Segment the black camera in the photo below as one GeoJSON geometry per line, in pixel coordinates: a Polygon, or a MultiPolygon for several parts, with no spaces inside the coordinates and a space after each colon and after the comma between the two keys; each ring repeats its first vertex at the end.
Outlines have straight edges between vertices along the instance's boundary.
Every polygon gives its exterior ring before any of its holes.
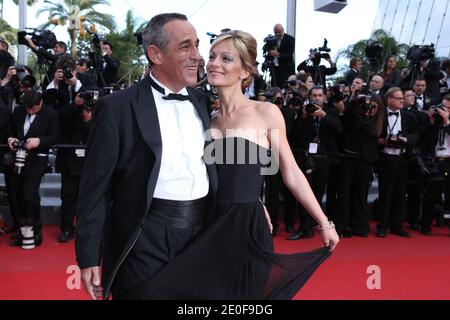
{"type": "Polygon", "coordinates": [[[325,37],[324,41],[323,46],[315,49],[310,49],[310,57],[312,57],[312,60],[313,64],[317,65],[319,64],[321,59],[329,59],[330,57],[329,52],[330,54],[331,50],[332,49],[328,48],[328,41],[325,37]]]}
{"type": "Polygon", "coordinates": [[[290,93],[294,96],[289,100],[289,106],[294,107],[303,107],[306,101],[306,98],[303,97],[296,92],[295,91],[291,91],[290,93]]]}
{"type": "Polygon", "coordinates": [[[430,45],[421,45],[423,46],[416,45],[410,48],[407,54],[407,59],[411,61],[414,64],[419,65],[421,61],[432,59],[434,59],[435,55],[435,48],[433,43],[430,45]]]}
{"type": "Polygon", "coordinates": [[[391,134],[388,137],[386,145],[388,148],[397,149],[405,149],[406,147],[407,141],[405,137],[403,137],[401,132],[397,132],[399,133],[395,135],[391,134]]]}
{"type": "Polygon", "coordinates": [[[365,54],[367,59],[369,63],[372,68],[376,68],[380,67],[383,62],[384,50],[383,46],[379,43],[378,42],[374,42],[370,44],[365,48],[365,54]]]}
{"type": "Polygon", "coordinates": [[[439,105],[432,106],[430,107],[430,111],[431,111],[435,120],[435,124],[438,125],[440,125],[443,121],[441,115],[440,117],[439,109],[444,110],[445,110],[445,106],[442,104],[437,104],[439,105]]]}
{"type": "Polygon", "coordinates": [[[63,76],[65,80],[69,80],[73,78],[73,73],[72,73],[73,71],[69,68],[65,68],[63,71],[63,76]]]}
{"type": "Polygon", "coordinates": [[[85,101],[83,106],[83,110],[86,111],[91,111],[94,109],[95,105],[99,98],[99,91],[89,90],[82,92],[79,93],[79,97],[85,101]]]}
{"type": "Polygon", "coordinates": [[[346,97],[344,93],[345,85],[343,84],[339,84],[331,87],[330,90],[331,95],[330,97],[330,101],[334,103],[338,103],[345,100],[346,97]]]}
{"type": "Polygon", "coordinates": [[[316,112],[319,108],[316,104],[317,103],[313,101],[309,101],[311,102],[306,105],[305,106],[305,110],[308,115],[311,115],[316,112]]]}
{"type": "Polygon", "coordinates": [[[24,86],[28,87],[29,88],[33,88],[36,84],[37,80],[36,79],[33,75],[31,75],[24,65],[16,65],[15,68],[17,81],[24,86]]]}
{"type": "Polygon", "coordinates": [[[26,158],[27,156],[26,145],[26,141],[18,141],[11,144],[14,148],[15,154],[15,159],[14,163],[15,171],[19,176],[21,174],[25,165],[26,158]]]}
{"type": "Polygon", "coordinates": [[[355,100],[356,106],[364,113],[370,112],[376,107],[373,103],[373,97],[370,95],[365,95],[361,94],[357,96],[355,100]]]}
{"type": "Polygon", "coordinates": [[[263,51],[263,56],[265,59],[261,67],[263,72],[267,71],[272,65],[272,63],[274,59],[274,57],[270,56],[269,52],[276,49],[277,47],[278,38],[276,36],[272,35],[268,35],[263,41],[264,41],[264,45],[262,49],[263,51]]]}
{"type": "Polygon", "coordinates": [[[23,31],[19,31],[18,34],[18,42],[20,45],[24,45],[29,46],[29,44],[26,39],[25,36],[30,35],[32,40],[37,46],[42,47],[46,49],[52,49],[56,43],[57,41],[55,34],[52,31],[48,30],[40,30],[32,28],[28,28],[25,30],[32,30],[32,32],[23,31]]]}

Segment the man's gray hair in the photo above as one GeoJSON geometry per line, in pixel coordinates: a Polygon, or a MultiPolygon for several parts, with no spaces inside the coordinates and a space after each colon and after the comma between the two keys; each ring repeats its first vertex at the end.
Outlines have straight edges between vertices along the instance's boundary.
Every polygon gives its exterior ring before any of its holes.
{"type": "Polygon", "coordinates": [[[177,13],[165,13],[157,15],[150,20],[143,32],[142,37],[142,41],[144,49],[145,54],[150,65],[153,64],[148,55],[147,50],[150,45],[154,45],[164,52],[170,40],[164,29],[165,25],[170,22],[176,20],[182,20],[187,21],[188,19],[185,15],[177,13]]]}

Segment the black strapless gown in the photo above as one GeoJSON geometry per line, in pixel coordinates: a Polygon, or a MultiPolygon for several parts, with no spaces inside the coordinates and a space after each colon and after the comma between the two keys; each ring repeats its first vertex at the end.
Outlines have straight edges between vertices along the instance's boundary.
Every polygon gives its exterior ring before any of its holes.
{"type": "Polygon", "coordinates": [[[273,253],[273,242],[260,198],[263,181],[261,161],[250,161],[251,150],[268,154],[268,150],[248,140],[241,138],[228,138],[215,141],[217,150],[224,150],[223,154],[226,158],[225,145],[234,144],[235,154],[230,156],[236,160],[239,155],[245,154],[245,162],[241,157],[239,164],[217,164],[219,183],[214,223],[196,240],[173,260],[140,285],[129,292],[127,299],[138,299],[191,300],[195,299],[208,300],[235,300],[290,299],[296,294],[322,262],[330,256],[329,248],[325,247],[309,252],[290,254],[273,253]]]}

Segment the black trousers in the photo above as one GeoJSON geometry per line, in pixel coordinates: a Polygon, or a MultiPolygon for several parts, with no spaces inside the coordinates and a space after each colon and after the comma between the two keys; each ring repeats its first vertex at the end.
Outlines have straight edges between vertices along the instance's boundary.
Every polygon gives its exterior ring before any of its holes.
{"type": "Polygon", "coordinates": [[[437,161],[437,165],[439,169],[440,173],[444,180],[443,182],[426,181],[425,194],[423,204],[423,210],[421,220],[421,224],[423,228],[430,228],[432,224],[434,218],[440,218],[439,216],[443,214],[443,210],[448,212],[450,209],[450,159],[445,159],[447,160],[437,161]],[[442,198],[442,193],[444,193],[444,201],[442,198]]]}
{"type": "Polygon", "coordinates": [[[407,214],[408,220],[410,224],[418,224],[420,220],[421,214],[422,202],[422,198],[424,191],[424,177],[419,171],[415,165],[409,164],[407,169],[408,171],[407,195],[407,214]]]}
{"type": "Polygon", "coordinates": [[[394,228],[400,228],[402,225],[403,217],[405,210],[407,174],[406,162],[402,156],[394,156],[386,155],[386,159],[379,165],[379,188],[380,192],[379,197],[379,206],[380,220],[377,228],[380,230],[387,230],[389,227],[394,228]]]}
{"type": "Polygon", "coordinates": [[[368,205],[367,201],[370,178],[372,174],[372,165],[361,159],[347,158],[342,162],[339,175],[338,200],[338,209],[335,216],[336,227],[339,231],[350,230],[361,234],[369,232],[369,222],[368,205]]]}
{"type": "Polygon", "coordinates": [[[193,241],[201,232],[205,230],[206,207],[205,202],[189,206],[187,215],[178,214],[177,208],[173,207],[165,207],[157,206],[152,204],[151,208],[142,231],[136,243],[120,268],[114,280],[111,290],[113,299],[126,299],[127,294],[144,281],[148,279],[162,267],[171,261],[193,241]],[[200,216],[204,219],[191,219],[195,216],[200,216]]]}
{"type": "Polygon", "coordinates": [[[20,221],[20,224],[34,225],[36,229],[42,229],[40,199],[39,189],[43,175],[44,176],[48,160],[45,156],[32,159],[28,159],[21,175],[16,174],[10,175],[7,177],[10,193],[9,197],[12,210],[18,217],[20,221]]]}
{"type": "MultiPolygon", "coordinates": [[[[311,186],[317,201],[322,205],[322,199],[325,193],[330,173],[332,166],[332,159],[327,157],[315,157],[314,160],[315,165],[315,169],[309,178],[309,182],[311,186]]],[[[313,224],[313,220],[309,214],[303,207],[300,211],[300,231],[308,232],[312,231],[313,224]]]]}
{"type": "Polygon", "coordinates": [[[66,173],[62,173],[61,178],[62,185],[61,192],[61,198],[62,202],[61,211],[61,223],[60,227],[63,232],[65,231],[72,232],[74,231],[74,221],[77,209],[77,202],[80,180],[80,176],[66,173]]]}

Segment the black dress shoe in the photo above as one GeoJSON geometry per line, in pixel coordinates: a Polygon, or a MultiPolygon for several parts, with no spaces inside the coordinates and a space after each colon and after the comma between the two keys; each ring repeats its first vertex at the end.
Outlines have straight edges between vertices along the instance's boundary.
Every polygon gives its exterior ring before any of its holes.
{"type": "Polygon", "coordinates": [[[419,224],[415,223],[411,223],[409,227],[413,230],[419,230],[420,227],[419,224]]]}
{"type": "Polygon", "coordinates": [[[353,235],[359,237],[367,238],[368,237],[368,233],[362,232],[363,233],[359,232],[353,232],[353,235]]]}
{"type": "Polygon", "coordinates": [[[377,230],[376,236],[380,238],[385,238],[386,236],[386,231],[384,230],[377,230]]]}
{"type": "Polygon", "coordinates": [[[35,246],[39,246],[41,245],[43,241],[42,230],[38,229],[37,228],[34,232],[35,242],[35,246]]]}
{"type": "Polygon", "coordinates": [[[390,230],[390,233],[396,235],[403,237],[409,238],[411,237],[409,233],[407,232],[402,228],[395,228],[390,230]]]}
{"type": "Polygon", "coordinates": [[[432,235],[432,231],[431,227],[423,227],[423,225],[420,229],[420,233],[424,235],[432,235]]]}
{"type": "Polygon", "coordinates": [[[291,240],[306,239],[313,238],[313,233],[309,231],[299,231],[298,233],[288,237],[287,240],[291,240]]]}
{"type": "Polygon", "coordinates": [[[61,243],[66,243],[73,239],[74,237],[73,232],[67,231],[63,231],[60,235],[60,236],[58,240],[61,243]]]}

